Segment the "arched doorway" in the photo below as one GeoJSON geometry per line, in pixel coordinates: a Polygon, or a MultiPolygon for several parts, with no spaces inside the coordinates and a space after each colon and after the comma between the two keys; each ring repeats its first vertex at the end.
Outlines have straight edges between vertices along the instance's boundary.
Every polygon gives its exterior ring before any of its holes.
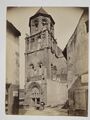
{"type": "Polygon", "coordinates": [[[29,93],[29,99],[30,97],[29,101],[30,105],[29,103],[30,106],[35,106],[41,102],[41,88],[39,84],[35,82],[34,82],[30,84],[29,87],[28,91],[29,93]]]}
{"type": "Polygon", "coordinates": [[[31,91],[31,105],[34,106],[35,106],[35,105],[40,103],[40,91],[37,87],[33,87],[31,91]]]}

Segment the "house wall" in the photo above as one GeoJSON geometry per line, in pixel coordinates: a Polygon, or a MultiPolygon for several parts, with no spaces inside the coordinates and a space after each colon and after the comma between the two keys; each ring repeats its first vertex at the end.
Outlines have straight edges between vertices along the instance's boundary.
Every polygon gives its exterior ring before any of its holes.
{"type": "Polygon", "coordinates": [[[18,112],[19,98],[18,93],[19,95],[18,91],[19,93],[18,89],[19,91],[19,37],[15,36],[16,35],[12,32],[14,31],[8,30],[12,28],[7,28],[6,39],[6,105],[5,103],[6,107],[6,113],[9,114],[17,114],[18,112]]]}
{"type": "Polygon", "coordinates": [[[68,70],[68,84],[71,84],[73,81],[72,77],[73,78],[74,78],[87,72],[88,72],[88,33],[86,31],[86,27],[85,23],[87,19],[88,21],[88,16],[85,14],[83,14],[82,18],[81,18],[77,27],[74,33],[70,39],[67,45],[67,54],[68,70]]]}
{"type": "Polygon", "coordinates": [[[47,79],[47,105],[50,106],[48,105],[54,106],[59,104],[60,105],[64,105],[68,98],[68,94],[67,83],[67,65],[66,60],[63,55],[61,49],[59,52],[59,58],[56,57],[54,53],[53,54],[51,49],[50,51],[49,56],[50,61],[49,59],[50,63],[49,62],[50,66],[51,72],[50,76],[51,75],[50,79],[47,79]],[[53,67],[56,66],[56,73],[52,70],[52,66],[53,67]],[[65,77],[62,77],[63,74],[65,77]],[[52,64],[53,66],[50,65],[52,64]]]}
{"type": "Polygon", "coordinates": [[[88,105],[87,101],[88,97],[87,93],[88,89],[88,34],[86,24],[87,19],[88,21],[88,13],[85,11],[84,11],[82,16],[74,32],[67,45],[67,68],[68,66],[67,71],[68,69],[67,78],[68,82],[69,98],[69,103],[71,107],[71,108],[76,109],[86,110],[87,112],[87,103],[88,105]],[[79,82],[79,86],[78,84],[79,82]]]}
{"type": "Polygon", "coordinates": [[[6,39],[7,37],[6,43],[7,47],[6,45],[6,75],[7,79],[6,77],[7,80],[6,81],[7,83],[16,84],[18,85],[19,81],[19,71],[18,73],[19,69],[19,39],[13,35],[13,34],[8,31],[7,32],[6,36],[7,34],[6,39]]]}

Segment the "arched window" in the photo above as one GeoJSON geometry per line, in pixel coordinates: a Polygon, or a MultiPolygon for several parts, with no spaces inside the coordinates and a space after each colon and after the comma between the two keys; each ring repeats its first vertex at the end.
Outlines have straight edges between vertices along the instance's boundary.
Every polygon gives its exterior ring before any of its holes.
{"type": "Polygon", "coordinates": [[[42,63],[39,63],[39,67],[42,68],[42,63]]]}
{"type": "Polygon", "coordinates": [[[34,19],[35,28],[37,29],[39,24],[38,19],[36,19],[35,21],[34,19]]]}
{"type": "Polygon", "coordinates": [[[33,50],[35,46],[35,39],[33,38],[31,38],[31,42],[30,49],[33,50]]]}
{"type": "Polygon", "coordinates": [[[30,76],[33,77],[34,75],[34,65],[32,64],[28,65],[30,66],[30,76]]]}
{"type": "Polygon", "coordinates": [[[53,74],[54,80],[56,77],[57,71],[57,67],[55,66],[53,66],[53,74]]]}
{"type": "Polygon", "coordinates": [[[34,69],[34,65],[32,64],[29,65],[31,69],[34,69]]]}
{"type": "Polygon", "coordinates": [[[39,62],[38,65],[38,74],[41,75],[42,75],[43,71],[43,66],[42,62],[39,62]]]}
{"type": "Polygon", "coordinates": [[[51,64],[51,76],[52,80],[56,80],[57,68],[55,65],[51,64]]]}
{"type": "Polygon", "coordinates": [[[42,19],[42,25],[44,26],[48,24],[46,19],[42,19]]]}
{"type": "Polygon", "coordinates": [[[38,51],[41,47],[41,43],[42,41],[41,40],[41,36],[39,35],[37,39],[38,39],[38,51]]]}
{"type": "Polygon", "coordinates": [[[47,19],[42,19],[42,22],[43,30],[47,28],[48,24],[47,19]]]}

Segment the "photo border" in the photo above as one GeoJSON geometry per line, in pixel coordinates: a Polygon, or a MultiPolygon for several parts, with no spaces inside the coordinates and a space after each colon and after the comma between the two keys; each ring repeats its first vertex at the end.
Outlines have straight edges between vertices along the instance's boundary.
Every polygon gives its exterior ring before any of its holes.
{"type": "MultiPolygon", "coordinates": [[[[90,20],[90,0],[73,0],[75,1],[67,0],[22,0],[24,1],[20,0],[5,0],[7,1],[2,0],[0,4],[0,51],[1,59],[0,66],[1,70],[0,75],[0,86],[1,84],[0,91],[0,119],[3,120],[20,120],[20,117],[23,120],[30,120],[28,119],[35,120],[39,119],[48,120],[50,119],[55,120],[63,120],[61,119],[68,120],[89,120],[90,118],[90,102],[88,104],[88,117],[82,117],[60,116],[34,116],[24,115],[26,116],[22,115],[6,115],[5,112],[5,88],[6,72],[6,67],[5,69],[6,65],[6,10],[7,6],[11,6],[26,7],[38,7],[43,6],[52,7],[56,6],[54,7],[89,7],[89,22],[90,20]]],[[[90,89],[89,89],[89,96],[88,101],[90,101],[90,89]]],[[[90,58],[90,48],[89,49],[89,60],[90,58]]],[[[90,63],[89,65],[89,70],[90,68],[90,63]]],[[[90,78],[90,73],[89,75],[89,80],[90,78]]],[[[89,41],[89,45],[90,47],[90,42],[89,41]]],[[[89,27],[90,29],[90,25],[89,23],[89,27]]],[[[89,85],[88,89],[89,87],[90,88],[90,84],[89,85]]],[[[90,35],[90,33],[88,34],[90,35]]],[[[90,40],[90,36],[89,37],[90,40]]]]}

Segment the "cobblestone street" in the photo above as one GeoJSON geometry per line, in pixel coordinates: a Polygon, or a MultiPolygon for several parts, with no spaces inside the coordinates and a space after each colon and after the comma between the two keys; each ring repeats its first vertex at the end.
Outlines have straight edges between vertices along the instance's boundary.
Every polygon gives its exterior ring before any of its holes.
{"type": "MultiPolygon", "coordinates": [[[[25,115],[39,115],[44,116],[42,115],[51,116],[67,116],[68,114],[66,109],[60,109],[60,110],[56,108],[46,108],[43,110],[37,110],[34,108],[30,108],[30,109],[25,111],[24,114],[25,115]]],[[[21,114],[22,114],[22,113],[21,112],[21,114]]]]}

